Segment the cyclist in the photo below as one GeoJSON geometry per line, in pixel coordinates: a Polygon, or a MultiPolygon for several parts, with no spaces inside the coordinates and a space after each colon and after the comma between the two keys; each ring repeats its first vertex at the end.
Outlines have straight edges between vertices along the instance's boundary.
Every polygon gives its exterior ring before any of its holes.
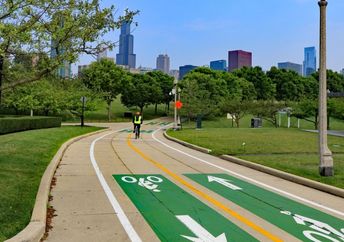
{"type": "Polygon", "coordinates": [[[142,116],[141,116],[140,112],[135,112],[137,113],[133,116],[133,120],[132,121],[134,125],[134,131],[133,131],[135,134],[135,129],[137,126],[138,132],[138,139],[140,136],[140,127],[143,122],[142,116]]]}

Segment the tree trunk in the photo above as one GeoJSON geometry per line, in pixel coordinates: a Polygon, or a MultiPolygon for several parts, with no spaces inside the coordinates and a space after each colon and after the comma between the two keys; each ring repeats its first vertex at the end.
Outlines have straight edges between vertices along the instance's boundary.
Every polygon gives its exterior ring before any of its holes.
{"type": "Polygon", "coordinates": [[[4,56],[1,55],[0,58],[0,106],[2,103],[2,89],[1,89],[3,85],[3,79],[4,63],[4,56]]]}
{"type": "Polygon", "coordinates": [[[157,115],[157,108],[158,104],[156,102],[155,107],[155,115],[157,115]]]}
{"type": "Polygon", "coordinates": [[[108,112],[108,120],[110,123],[111,119],[111,105],[112,101],[107,101],[108,108],[107,106],[108,112]]]}

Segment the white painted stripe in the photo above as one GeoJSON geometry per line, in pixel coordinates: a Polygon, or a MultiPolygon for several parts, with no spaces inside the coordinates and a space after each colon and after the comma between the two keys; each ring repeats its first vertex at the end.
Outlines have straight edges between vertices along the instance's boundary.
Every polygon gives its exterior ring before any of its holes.
{"type": "Polygon", "coordinates": [[[185,155],[201,162],[214,167],[231,174],[244,179],[251,182],[270,189],[275,191],[279,193],[309,204],[326,210],[342,216],[344,216],[344,213],[340,211],[333,209],[318,203],[309,200],[290,193],[279,189],[274,187],[258,181],[240,174],[229,170],[223,167],[219,166],[187,153],[172,147],[169,145],[163,142],[155,137],[155,134],[162,129],[168,127],[167,126],[160,128],[152,133],[152,138],[161,144],[169,148],[185,155]]]}
{"type": "Polygon", "coordinates": [[[94,155],[94,149],[96,142],[105,137],[114,133],[121,131],[122,129],[102,136],[94,140],[91,145],[89,154],[90,156],[91,162],[99,180],[103,188],[103,189],[107,196],[119,220],[129,237],[131,241],[135,242],[139,242],[143,241],[141,239],[133,227],[128,218],[125,214],[118,201],[112,192],[103,175],[99,168],[94,155]]]}

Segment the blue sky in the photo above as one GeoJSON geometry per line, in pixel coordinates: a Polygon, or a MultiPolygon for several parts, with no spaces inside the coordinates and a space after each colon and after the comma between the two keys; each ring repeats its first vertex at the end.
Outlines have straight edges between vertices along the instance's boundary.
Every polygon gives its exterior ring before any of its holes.
{"type": "MultiPolygon", "coordinates": [[[[253,65],[257,65],[266,70],[280,62],[289,61],[302,64],[304,47],[315,45],[318,51],[319,40],[319,8],[316,0],[168,0],[103,0],[101,5],[106,6],[113,4],[118,9],[117,16],[126,8],[141,11],[135,18],[139,25],[133,29],[134,41],[134,51],[137,56],[137,66],[151,67],[155,68],[156,57],[160,54],[167,53],[171,59],[171,69],[177,69],[181,65],[189,64],[196,65],[209,65],[210,60],[227,59],[228,50],[242,49],[253,52],[253,65]]],[[[328,0],[329,4],[327,9],[328,19],[328,68],[338,71],[344,68],[344,0],[328,0]]],[[[93,60],[90,56],[81,56],[79,64],[86,64],[93,60]]],[[[107,35],[107,38],[116,41],[119,35],[119,30],[107,35]]],[[[119,49],[115,49],[109,56],[113,58],[119,49]]]]}

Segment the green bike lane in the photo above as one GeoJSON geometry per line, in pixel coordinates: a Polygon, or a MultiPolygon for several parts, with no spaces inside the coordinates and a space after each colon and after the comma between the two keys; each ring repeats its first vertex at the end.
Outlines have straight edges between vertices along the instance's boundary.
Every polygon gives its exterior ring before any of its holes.
{"type": "Polygon", "coordinates": [[[327,214],[318,210],[274,193],[234,177],[227,174],[186,174],[187,177],[214,192],[233,202],[291,234],[303,241],[333,241],[337,242],[344,241],[344,220],[338,218],[327,214]]]}

